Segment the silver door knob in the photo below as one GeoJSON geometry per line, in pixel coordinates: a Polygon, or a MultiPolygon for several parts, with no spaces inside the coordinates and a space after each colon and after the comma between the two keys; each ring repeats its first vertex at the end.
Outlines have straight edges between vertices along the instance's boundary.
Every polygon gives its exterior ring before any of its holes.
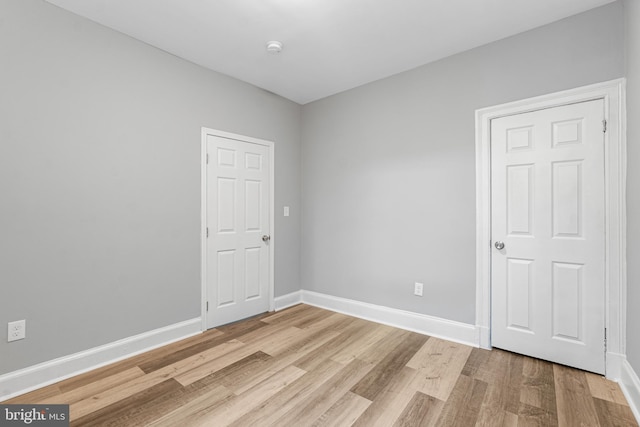
{"type": "Polygon", "coordinates": [[[270,235],[263,235],[262,237],[262,241],[266,243],[267,242],[270,240],[270,235]]]}
{"type": "Polygon", "coordinates": [[[504,249],[505,245],[502,241],[496,241],[495,244],[495,248],[499,250],[500,250],[504,249]]]}

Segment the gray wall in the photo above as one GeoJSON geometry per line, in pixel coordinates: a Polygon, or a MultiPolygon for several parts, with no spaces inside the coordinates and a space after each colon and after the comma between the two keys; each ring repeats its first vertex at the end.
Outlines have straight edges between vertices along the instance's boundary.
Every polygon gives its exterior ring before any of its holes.
{"type": "Polygon", "coordinates": [[[626,40],[627,111],[628,138],[627,142],[628,156],[627,197],[627,213],[628,217],[627,250],[628,273],[627,282],[627,357],[635,372],[640,374],[640,334],[638,330],[640,323],[640,262],[640,188],[640,170],[637,166],[640,161],[640,17],[640,3],[636,0],[626,0],[624,4],[625,8],[626,40]]]}
{"type": "Polygon", "coordinates": [[[17,319],[27,319],[27,340],[9,343],[0,338],[0,374],[188,319],[200,316],[200,133],[203,126],[276,141],[276,212],[281,213],[283,205],[291,205],[291,217],[277,216],[276,296],[299,290],[300,218],[300,106],[244,83],[204,69],[38,0],[0,0],[0,285],[0,326],[17,319]]]}
{"type": "Polygon", "coordinates": [[[618,2],[594,10],[303,106],[303,156],[302,285],[304,289],[468,323],[475,323],[475,172],[474,111],[479,108],[621,77],[624,73],[622,4],[618,2]],[[414,281],[424,282],[424,298],[412,296],[414,281]]]}

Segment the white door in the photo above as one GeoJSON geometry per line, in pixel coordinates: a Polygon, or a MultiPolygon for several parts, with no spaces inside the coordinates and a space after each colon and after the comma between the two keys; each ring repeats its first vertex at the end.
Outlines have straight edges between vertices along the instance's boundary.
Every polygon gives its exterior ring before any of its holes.
{"type": "Polygon", "coordinates": [[[492,255],[492,346],[602,374],[605,369],[605,248],[604,139],[603,132],[604,104],[601,99],[495,119],[491,121],[492,255]]]}
{"type": "Polygon", "coordinates": [[[208,156],[207,173],[207,214],[206,223],[208,230],[206,257],[207,299],[208,304],[207,327],[210,328],[242,319],[268,311],[270,306],[270,193],[270,169],[269,146],[206,134],[206,148],[208,156]]]}

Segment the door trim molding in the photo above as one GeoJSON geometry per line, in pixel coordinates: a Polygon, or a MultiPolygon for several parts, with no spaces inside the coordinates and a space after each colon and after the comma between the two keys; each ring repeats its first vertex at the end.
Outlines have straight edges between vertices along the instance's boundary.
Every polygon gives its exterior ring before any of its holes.
{"type": "Polygon", "coordinates": [[[605,219],[606,223],[605,274],[605,325],[607,333],[606,377],[618,379],[621,371],[619,355],[626,354],[626,166],[625,78],[596,84],[476,110],[475,124],[476,128],[476,326],[479,332],[479,339],[481,348],[491,348],[491,199],[490,124],[492,119],[538,110],[603,98],[608,128],[605,137],[605,219]]]}
{"type": "Polygon", "coordinates": [[[275,274],[274,270],[275,262],[275,246],[277,241],[275,234],[275,143],[271,141],[251,137],[227,132],[210,128],[202,127],[201,140],[201,225],[200,233],[201,239],[201,328],[203,331],[207,330],[207,279],[208,275],[207,266],[207,188],[208,184],[207,177],[207,135],[215,136],[230,139],[266,146],[269,150],[270,174],[269,178],[270,182],[270,213],[269,211],[270,233],[271,239],[268,246],[269,254],[269,311],[275,311],[274,292],[275,274]]]}

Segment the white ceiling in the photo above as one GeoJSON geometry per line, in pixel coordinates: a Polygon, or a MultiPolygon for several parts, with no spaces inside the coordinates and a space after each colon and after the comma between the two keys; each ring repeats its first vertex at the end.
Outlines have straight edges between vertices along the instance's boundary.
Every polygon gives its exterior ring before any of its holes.
{"type": "Polygon", "coordinates": [[[447,56],[552,22],[615,0],[46,0],[54,4],[195,63],[239,79],[303,104],[440,59],[447,56]],[[266,53],[265,45],[269,40],[280,40],[284,45],[283,51],[276,55],[266,53]]]}

